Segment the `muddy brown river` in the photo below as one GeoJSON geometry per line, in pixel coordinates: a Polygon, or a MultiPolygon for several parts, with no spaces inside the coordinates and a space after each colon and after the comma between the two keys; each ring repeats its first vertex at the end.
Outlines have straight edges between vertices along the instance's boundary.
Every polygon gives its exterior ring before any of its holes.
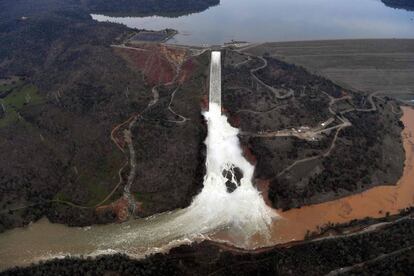
{"type": "Polygon", "coordinates": [[[380,186],[372,188],[362,193],[345,197],[341,199],[319,204],[312,205],[298,209],[293,209],[279,214],[285,219],[277,221],[272,229],[275,242],[285,242],[289,240],[301,240],[309,229],[311,231],[316,231],[318,226],[323,226],[329,222],[334,223],[345,223],[355,219],[362,219],[368,217],[377,218],[385,216],[387,212],[392,215],[400,212],[401,210],[414,205],[414,133],[414,109],[409,107],[402,107],[404,113],[402,118],[405,128],[402,134],[406,157],[403,175],[396,185],[390,186],[380,186]]]}
{"type": "MultiPolygon", "coordinates": [[[[8,231],[0,235],[0,270],[19,265],[26,265],[33,262],[59,256],[72,255],[94,255],[122,252],[136,258],[143,257],[148,253],[156,252],[167,249],[178,244],[190,243],[190,239],[182,239],[172,242],[167,233],[163,233],[166,239],[159,239],[154,230],[162,223],[174,220],[183,210],[158,215],[156,219],[131,221],[123,224],[116,224],[78,228],[69,227],[58,224],[53,224],[43,219],[24,228],[19,228],[8,231]],[[144,241],[139,238],[148,237],[144,241]]],[[[247,247],[268,246],[303,239],[307,231],[317,231],[318,227],[331,223],[345,223],[355,219],[362,219],[366,217],[383,217],[386,213],[395,214],[400,210],[414,205],[414,108],[404,107],[402,121],[406,127],[402,133],[406,157],[403,175],[397,184],[392,186],[381,186],[370,189],[362,193],[323,203],[308,206],[283,212],[278,212],[282,219],[274,220],[270,228],[271,236],[267,239],[258,239],[247,247]]],[[[217,237],[225,237],[229,243],[238,238],[222,231],[217,237]]],[[[203,239],[207,236],[193,236],[192,240],[203,239]]],[[[209,237],[214,239],[214,234],[209,237]]]]}
{"type": "MultiPolygon", "coordinates": [[[[403,113],[402,121],[404,122],[405,128],[402,134],[406,157],[403,175],[398,182],[397,185],[379,186],[369,189],[361,193],[345,197],[340,199],[289,210],[287,211],[277,211],[282,219],[274,221],[271,227],[271,239],[268,240],[258,237],[252,246],[257,247],[266,247],[272,245],[303,240],[307,232],[317,232],[319,227],[323,227],[329,223],[346,223],[356,219],[363,219],[367,217],[378,218],[386,216],[387,212],[391,215],[398,214],[401,210],[414,205],[414,115],[414,109],[411,107],[402,107],[403,113]]],[[[231,244],[233,239],[229,233],[223,231],[215,235],[218,239],[229,240],[231,244]]],[[[263,191],[268,190],[264,186],[263,191]]]]}

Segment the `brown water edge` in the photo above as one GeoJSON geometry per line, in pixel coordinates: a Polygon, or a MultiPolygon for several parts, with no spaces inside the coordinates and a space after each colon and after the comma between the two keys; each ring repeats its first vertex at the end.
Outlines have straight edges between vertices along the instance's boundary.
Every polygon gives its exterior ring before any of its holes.
{"type": "MultiPolygon", "coordinates": [[[[320,228],[330,223],[336,224],[349,222],[356,219],[359,220],[369,217],[374,218],[379,218],[400,213],[404,209],[414,205],[414,109],[410,107],[402,107],[403,113],[402,121],[406,127],[402,133],[403,143],[406,154],[404,170],[402,176],[396,185],[384,186],[378,186],[357,194],[331,201],[288,210],[288,211],[276,210],[281,219],[274,220],[270,228],[270,237],[254,236],[245,246],[251,248],[267,247],[278,244],[288,243],[294,241],[304,240],[307,232],[318,232],[320,228]]],[[[238,237],[233,237],[232,233],[223,231],[212,237],[212,240],[227,242],[231,244],[239,244],[238,237]]],[[[268,182],[264,181],[259,183],[258,187],[261,191],[267,204],[271,204],[267,196],[268,182]]]]}

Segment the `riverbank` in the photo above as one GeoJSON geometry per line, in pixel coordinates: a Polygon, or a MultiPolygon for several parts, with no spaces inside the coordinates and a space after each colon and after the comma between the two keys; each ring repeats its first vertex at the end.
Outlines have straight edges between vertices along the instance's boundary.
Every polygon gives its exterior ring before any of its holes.
{"type": "Polygon", "coordinates": [[[406,208],[410,207],[414,205],[414,138],[414,108],[403,107],[404,114],[402,118],[405,128],[402,133],[404,149],[406,154],[405,165],[403,175],[399,181],[395,186],[378,186],[358,194],[329,202],[309,206],[298,209],[293,209],[285,212],[281,212],[281,216],[285,219],[277,222],[272,228],[272,236],[276,241],[282,238],[282,241],[303,239],[308,231],[312,232],[329,223],[345,223],[355,219],[363,219],[367,217],[377,218],[395,214],[406,208]]]}
{"type": "Polygon", "coordinates": [[[101,275],[111,274],[144,275],[260,275],[330,275],[330,273],[337,276],[338,272],[361,274],[361,270],[367,275],[413,275],[414,269],[414,219],[404,219],[370,232],[363,232],[357,235],[350,235],[339,238],[308,241],[294,246],[279,246],[260,251],[237,251],[221,245],[209,242],[195,243],[174,248],[168,254],[156,254],[141,260],[131,259],[124,255],[99,256],[92,259],[71,257],[51,260],[41,264],[36,264],[23,268],[16,268],[6,271],[4,275],[41,275],[45,274],[62,275],[83,275],[89,273],[101,275]]]}
{"type": "MultiPolygon", "coordinates": [[[[403,175],[396,185],[374,187],[361,193],[345,197],[340,199],[318,204],[311,205],[286,211],[277,210],[282,219],[274,221],[270,228],[270,237],[256,237],[251,240],[247,247],[251,249],[303,240],[310,233],[318,233],[320,229],[329,224],[340,224],[347,223],[353,220],[361,220],[368,217],[375,218],[380,218],[389,215],[398,214],[401,210],[414,206],[414,109],[410,107],[402,107],[403,111],[402,121],[405,127],[402,133],[404,149],[406,154],[405,165],[403,175]]],[[[232,244],[238,244],[238,241],[226,232],[222,232],[216,235],[216,239],[221,240],[226,240],[232,244]]],[[[270,203],[267,197],[267,183],[263,183],[259,185],[267,203],[270,203]]]]}

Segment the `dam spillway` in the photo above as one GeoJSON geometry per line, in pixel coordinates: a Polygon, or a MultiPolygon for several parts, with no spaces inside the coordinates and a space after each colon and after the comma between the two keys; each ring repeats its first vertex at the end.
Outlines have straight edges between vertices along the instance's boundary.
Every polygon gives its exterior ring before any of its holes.
{"type": "Polygon", "coordinates": [[[209,97],[209,101],[210,103],[214,103],[217,104],[221,109],[221,52],[217,51],[213,51],[211,54],[210,72],[210,76],[209,97]]]}
{"type": "Polygon", "coordinates": [[[229,124],[228,119],[222,112],[221,65],[221,54],[218,50],[211,53],[210,74],[209,101],[209,111],[202,113],[208,124],[208,134],[205,142],[207,149],[206,172],[203,191],[196,197],[193,203],[196,204],[199,200],[204,201],[203,205],[210,206],[210,214],[214,214],[214,224],[227,227],[231,233],[239,237],[237,246],[243,246],[248,242],[249,238],[258,233],[266,235],[268,231],[268,228],[274,218],[278,218],[277,213],[266,205],[262,197],[253,184],[254,166],[245,159],[238,136],[239,130],[233,127],[229,124]],[[233,188],[230,193],[226,186],[229,181],[233,188]],[[240,179],[235,176],[238,170],[240,179]]]}

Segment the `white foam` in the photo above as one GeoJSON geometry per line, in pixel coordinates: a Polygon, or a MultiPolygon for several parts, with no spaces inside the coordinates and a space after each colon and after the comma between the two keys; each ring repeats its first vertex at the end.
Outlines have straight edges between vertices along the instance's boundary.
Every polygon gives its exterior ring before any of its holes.
{"type": "Polygon", "coordinates": [[[192,235],[208,233],[221,228],[226,227],[235,232],[246,240],[257,233],[267,234],[269,226],[274,218],[278,218],[276,212],[267,206],[259,192],[252,183],[254,168],[243,156],[238,137],[239,130],[229,124],[226,116],[221,113],[221,76],[220,63],[221,59],[220,52],[212,52],[210,76],[210,93],[209,110],[203,113],[208,125],[208,135],[205,141],[207,149],[206,172],[203,190],[193,201],[191,205],[179,216],[172,221],[175,224],[187,226],[181,230],[187,235],[192,235]],[[238,167],[244,173],[240,181],[240,186],[232,193],[227,192],[226,184],[227,178],[223,176],[223,170],[228,170],[232,167],[238,167]]]}
{"type": "Polygon", "coordinates": [[[208,122],[208,135],[206,141],[207,150],[206,173],[203,191],[195,199],[189,209],[194,209],[199,208],[204,210],[204,218],[209,224],[213,225],[220,224],[232,227],[234,231],[242,232],[246,238],[258,232],[266,233],[273,218],[277,218],[275,212],[266,205],[258,190],[253,186],[252,182],[254,167],[243,156],[238,137],[238,129],[232,127],[227,121],[227,117],[221,114],[221,107],[214,103],[210,103],[209,110],[203,114],[208,122]],[[231,166],[237,167],[241,169],[243,173],[243,177],[240,181],[240,186],[232,193],[228,193],[225,184],[227,180],[222,174],[223,170],[227,169],[231,166]]]}
{"type": "MultiPolygon", "coordinates": [[[[117,233],[116,237],[110,239],[112,243],[120,245],[135,244],[136,248],[163,247],[168,244],[188,239],[192,240],[201,239],[199,237],[225,228],[242,240],[238,245],[242,246],[253,234],[260,233],[264,235],[269,233],[268,229],[273,219],[278,217],[275,211],[266,205],[258,190],[253,186],[252,182],[254,167],[244,158],[238,137],[239,130],[229,124],[226,116],[222,114],[219,98],[221,98],[221,82],[217,83],[217,79],[211,78],[210,95],[209,110],[203,113],[208,125],[208,135],[205,142],[207,148],[206,167],[206,174],[204,178],[204,187],[200,194],[195,197],[192,203],[188,208],[172,212],[156,215],[145,220],[142,224],[131,227],[123,227],[122,231],[117,233]],[[222,175],[224,170],[230,171],[236,166],[242,171],[243,176],[240,180],[240,185],[233,193],[228,192],[225,184],[228,179],[222,175]]],[[[220,53],[212,52],[212,68],[220,68],[220,53]]],[[[219,76],[214,71],[210,73],[212,77],[219,76]]],[[[236,183],[234,175],[232,180],[236,183]]]]}

